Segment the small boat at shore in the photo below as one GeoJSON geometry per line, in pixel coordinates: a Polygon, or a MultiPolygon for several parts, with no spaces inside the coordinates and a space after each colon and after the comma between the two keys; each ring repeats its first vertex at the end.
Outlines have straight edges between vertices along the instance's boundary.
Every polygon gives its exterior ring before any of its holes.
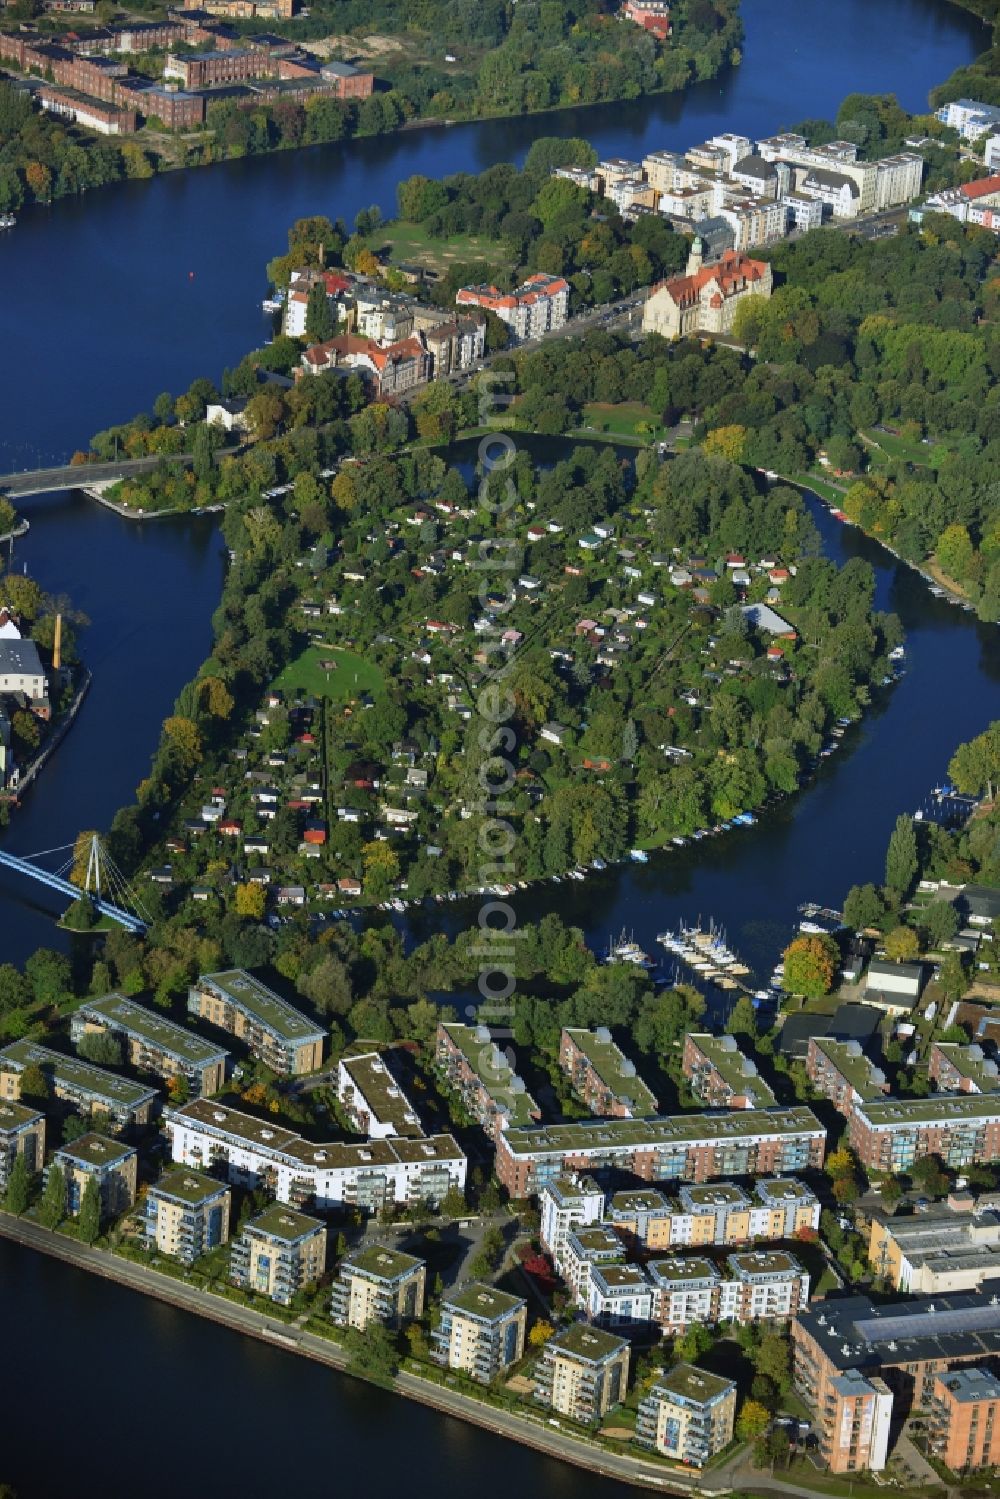
{"type": "Polygon", "coordinates": [[[14,214],[9,212],[0,213],[0,229],[13,229],[16,225],[17,220],[14,214]]]}

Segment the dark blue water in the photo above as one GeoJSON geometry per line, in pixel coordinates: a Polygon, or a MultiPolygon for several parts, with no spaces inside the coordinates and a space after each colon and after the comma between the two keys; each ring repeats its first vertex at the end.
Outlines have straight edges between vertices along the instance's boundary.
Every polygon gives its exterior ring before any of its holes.
{"type": "Polygon", "coordinates": [[[908,108],[923,109],[930,88],[987,44],[984,26],[943,0],[743,0],[747,38],[741,66],[682,95],[531,117],[417,131],[239,162],[127,184],[23,214],[17,230],[0,240],[0,472],[67,457],[95,431],[148,406],[164,388],[179,392],[197,375],[221,373],[267,333],[259,308],[266,260],[286,249],[286,229],[300,215],[322,212],[351,222],[359,209],[374,202],[393,213],[397,181],[415,172],[438,176],[522,157],[537,134],[578,134],[590,139],[602,155],[641,156],[651,149],[687,146],[723,129],[759,136],[809,117],[832,116],[848,91],[894,91],[908,108]]]}

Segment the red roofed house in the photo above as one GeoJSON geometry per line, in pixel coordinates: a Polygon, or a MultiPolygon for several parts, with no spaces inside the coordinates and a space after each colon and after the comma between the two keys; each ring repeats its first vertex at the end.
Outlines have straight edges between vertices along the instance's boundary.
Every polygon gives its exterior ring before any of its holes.
{"type": "Polygon", "coordinates": [[[459,288],[455,302],[460,306],[476,306],[493,312],[506,323],[516,342],[534,338],[547,331],[561,327],[566,321],[568,313],[569,286],[564,278],[536,272],[512,293],[504,293],[492,285],[459,288]]]}
{"type": "Polygon", "coordinates": [[[330,369],[344,367],[358,370],[368,377],[378,396],[402,392],[429,379],[430,364],[428,354],[418,337],[409,337],[382,348],[375,340],[352,334],[346,334],[312,346],[302,355],[302,363],[307,373],[318,374],[330,369]]]}
{"type": "Polygon", "coordinates": [[[627,0],[620,11],[623,18],[633,22],[661,40],[665,40],[670,34],[671,29],[670,14],[670,5],[664,0],[627,0]]]}
{"type": "Polygon", "coordinates": [[[718,262],[710,266],[703,265],[703,246],[697,236],[693,242],[685,274],[671,277],[652,288],[643,308],[643,331],[672,339],[696,333],[729,333],[732,329],[737,308],[745,298],[753,296],[771,297],[772,273],[769,263],[754,260],[740,252],[726,251],[718,262]]]}

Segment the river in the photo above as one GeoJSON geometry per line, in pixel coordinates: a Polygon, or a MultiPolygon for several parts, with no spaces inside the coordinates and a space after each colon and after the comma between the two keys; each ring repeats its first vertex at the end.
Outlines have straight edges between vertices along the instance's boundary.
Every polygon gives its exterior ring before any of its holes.
{"type": "MultiPolygon", "coordinates": [[[[16,232],[0,241],[0,468],[66,457],[96,429],[237,359],[265,328],[257,312],[264,260],[281,248],[286,225],[299,213],[353,214],[374,200],[390,211],[397,179],[419,170],[435,175],[521,156],[537,133],[585,134],[604,155],[639,156],[652,147],[685,145],[724,128],[761,135],[808,116],[831,115],[847,91],[894,90],[908,107],[922,106],[929,88],[985,45],[983,28],[943,0],[746,1],[747,44],[741,68],[684,96],[537,118],[414,132],[131,184],[23,216],[16,232]]],[[[298,1480],[323,1490],[353,1480],[376,1499],[417,1484],[451,1496],[473,1484],[484,1499],[521,1487],[596,1499],[613,1487],[253,1342],[0,1242],[0,1293],[10,1353],[0,1443],[0,1479],[16,1483],[20,1499],[142,1491],[146,1499],[173,1498],[179,1482],[210,1486],[220,1499],[277,1492],[298,1480]]],[[[680,916],[713,916],[752,962],[770,964],[802,899],[838,902],[851,881],[880,877],[885,843],[897,813],[917,807],[957,744],[1000,714],[998,633],[930,596],[917,577],[859,534],[822,514],[818,516],[829,556],[865,555],[877,569],[879,606],[897,609],[908,631],[907,674],[878,704],[808,790],[754,829],[579,884],[544,887],[523,900],[524,916],[554,908],[584,926],[597,944],[625,925],[645,944],[680,916]]],[[[104,825],[145,771],[161,717],[205,655],[223,565],[218,535],[206,521],[127,523],[72,493],[25,503],[33,527],[17,554],[52,592],[68,591],[93,620],[84,645],[96,682],[78,722],[3,840],[22,853],[64,844],[80,828],[104,825]]],[[[0,878],[0,960],[22,960],[37,944],[58,942],[44,891],[0,878]]]]}

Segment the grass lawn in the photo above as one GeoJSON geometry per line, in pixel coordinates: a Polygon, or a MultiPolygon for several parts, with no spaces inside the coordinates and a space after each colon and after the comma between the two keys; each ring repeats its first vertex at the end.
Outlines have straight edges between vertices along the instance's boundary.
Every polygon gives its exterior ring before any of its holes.
{"type": "Polygon", "coordinates": [[[822,499],[837,508],[842,506],[844,491],[833,484],[814,474],[796,474],[791,476],[792,482],[810,489],[822,499]]]}
{"type": "Polygon", "coordinates": [[[614,404],[593,402],[585,405],[582,415],[583,427],[624,437],[640,437],[647,441],[662,439],[665,433],[662,423],[658,421],[652,409],[640,402],[626,402],[614,404]],[[637,427],[645,423],[651,430],[647,432],[637,432],[637,427]]]}
{"type": "Polygon", "coordinates": [[[873,467],[884,467],[891,461],[904,461],[914,465],[936,467],[949,450],[948,445],[931,440],[928,444],[917,438],[913,438],[881,431],[869,431],[859,433],[873,467]]]}
{"type": "Polygon", "coordinates": [[[358,654],[337,647],[310,645],[292,662],[285,668],[272,685],[287,694],[300,692],[337,701],[344,701],[367,692],[376,697],[384,692],[385,685],[381,670],[358,654]],[[327,669],[322,663],[335,662],[336,668],[327,669]]]}
{"type": "Polygon", "coordinates": [[[444,239],[432,238],[422,225],[397,220],[378,231],[378,249],[387,248],[394,263],[416,263],[443,274],[452,263],[483,259],[498,267],[506,267],[513,264],[513,257],[502,243],[480,235],[454,235],[444,239]]]}

